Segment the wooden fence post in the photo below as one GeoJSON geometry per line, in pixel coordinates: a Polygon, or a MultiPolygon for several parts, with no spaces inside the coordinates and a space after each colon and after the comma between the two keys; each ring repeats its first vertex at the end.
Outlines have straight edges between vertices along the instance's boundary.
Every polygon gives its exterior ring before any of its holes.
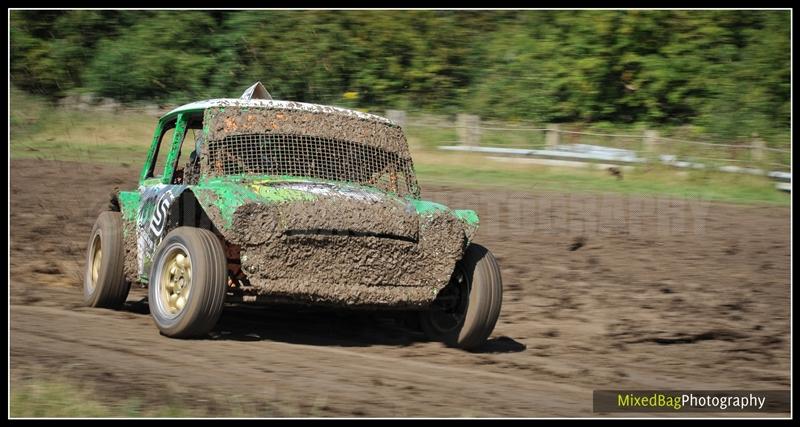
{"type": "Polygon", "coordinates": [[[480,119],[477,115],[462,114],[458,114],[456,125],[460,144],[467,146],[478,146],[480,142],[480,119]]]}
{"type": "Polygon", "coordinates": [[[559,124],[549,124],[545,127],[547,128],[545,139],[546,148],[551,149],[557,147],[560,143],[560,139],[559,124]]]}
{"type": "Polygon", "coordinates": [[[394,122],[403,129],[406,123],[406,112],[403,110],[387,110],[386,114],[388,119],[394,122]]]}
{"type": "Polygon", "coordinates": [[[644,150],[648,153],[652,153],[652,154],[656,153],[657,149],[658,141],[659,136],[657,131],[653,130],[645,130],[644,133],[643,140],[644,146],[644,150]]]}
{"type": "Polygon", "coordinates": [[[756,161],[761,161],[765,160],[765,151],[766,145],[765,141],[760,139],[757,133],[752,134],[753,139],[751,145],[752,145],[751,152],[751,158],[756,161]]]}

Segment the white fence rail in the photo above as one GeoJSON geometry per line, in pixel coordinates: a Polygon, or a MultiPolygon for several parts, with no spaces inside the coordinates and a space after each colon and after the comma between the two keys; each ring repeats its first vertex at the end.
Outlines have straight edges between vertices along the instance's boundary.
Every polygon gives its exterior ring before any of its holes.
{"type": "Polygon", "coordinates": [[[431,122],[430,117],[419,120],[409,120],[404,112],[392,111],[390,115],[401,119],[406,129],[435,129],[451,131],[454,138],[446,141],[438,141],[436,145],[443,150],[481,152],[492,155],[534,157],[545,159],[630,164],[656,162],[680,168],[707,168],[734,173],[744,173],[767,176],[778,181],[791,182],[791,148],[768,147],[765,141],[754,135],[749,138],[749,142],[736,144],[725,141],[695,140],[671,136],[663,136],[654,130],[645,130],[640,134],[589,131],[568,129],[562,124],[549,124],[543,127],[498,125],[484,122],[476,115],[458,114],[455,121],[441,121],[431,122]]]}
{"type": "Polygon", "coordinates": [[[404,111],[391,111],[386,114],[408,130],[412,130],[423,140],[437,131],[451,136],[443,141],[441,137],[433,144],[444,150],[474,152],[497,156],[546,159],[553,164],[573,164],[577,162],[587,162],[621,164],[641,164],[651,162],[659,163],[679,168],[710,169],[733,173],[742,173],[766,176],[774,180],[790,184],[781,184],[782,189],[791,188],[791,148],[769,147],[764,140],[755,135],[740,143],[726,141],[696,140],[673,136],[663,136],[654,130],[645,130],[640,134],[613,132],[603,132],[569,129],[569,124],[549,124],[543,127],[531,126],[511,126],[502,124],[482,122],[477,115],[457,114],[455,121],[438,119],[428,116],[408,118],[404,111]]]}

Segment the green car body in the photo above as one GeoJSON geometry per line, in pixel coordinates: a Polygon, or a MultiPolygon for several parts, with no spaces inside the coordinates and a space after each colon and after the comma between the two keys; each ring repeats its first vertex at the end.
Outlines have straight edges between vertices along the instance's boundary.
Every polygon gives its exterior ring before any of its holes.
{"type": "Polygon", "coordinates": [[[241,266],[243,282],[233,280],[228,297],[246,301],[276,299],[353,306],[427,307],[448,282],[455,264],[462,256],[478,226],[478,215],[473,210],[453,210],[443,205],[420,198],[405,138],[397,125],[381,117],[333,107],[284,101],[223,99],[202,101],[181,106],[160,118],[138,181],[138,190],[118,192],[125,244],[125,275],[128,281],[147,283],[153,255],[162,239],[173,229],[184,225],[211,229],[230,252],[228,263],[241,266]],[[191,147],[188,134],[201,141],[195,159],[186,161],[191,147]],[[307,168],[315,173],[264,173],[276,170],[294,172],[307,168]],[[380,184],[373,184],[367,174],[380,175],[380,184]],[[157,159],[164,159],[162,173],[156,172],[157,159]],[[198,173],[187,179],[191,167],[198,173]],[[375,167],[363,173],[366,164],[375,167]],[[247,157],[244,161],[230,153],[247,157]],[[280,160],[286,167],[274,166],[280,160]],[[351,180],[347,173],[361,178],[351,180]]]}

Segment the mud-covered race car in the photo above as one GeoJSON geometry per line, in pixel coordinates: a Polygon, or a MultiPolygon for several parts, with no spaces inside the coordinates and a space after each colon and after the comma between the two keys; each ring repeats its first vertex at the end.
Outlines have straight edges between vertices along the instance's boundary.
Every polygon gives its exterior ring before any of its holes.
{"type": "Polygon", "coordinates": [[[484,343],[493,330],[501,309],[502,287],[498,263],[487,249],[470,241],[478,226],[478,216],[473,210],[452,210],[443,205],[421,199],[406,139],[400,126],[383,117],[331,106],[273,100],[259,82],[238,99],[213,99],[182,105],[160,118],[135,191],[119,191],[112,197],[110,211],[100,213],[89,239],[84,286],[85,301],[89,306],[114,308],[125,303],[131,283],[148,284],[148,308],[162,334],[180,338],[198,337],[209,333],[220,317],[225,302],[285,301],[354,307],[418,309],[420,326],[430,338],[461,348],[475,348],[484,343]]]}

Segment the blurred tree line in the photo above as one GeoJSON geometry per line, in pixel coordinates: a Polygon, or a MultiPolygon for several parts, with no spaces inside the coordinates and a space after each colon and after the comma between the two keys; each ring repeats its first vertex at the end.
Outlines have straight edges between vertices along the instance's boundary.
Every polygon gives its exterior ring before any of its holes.
{"type": "Polygon", "coordinates": [[[16,87],[54,97],[87,92],[124,101],[186,102],[207,97],[236,97],[255,80],[262,80],[275,98],[361,107],[474,112],[484,117],[543,122],[605,122],[659,125],[693,125],[724,138],[749,137],[751,133],[787,135],[790,121],[790,12],[786,11],[93,11],[11,11],[11,81],[16,87]]]}

